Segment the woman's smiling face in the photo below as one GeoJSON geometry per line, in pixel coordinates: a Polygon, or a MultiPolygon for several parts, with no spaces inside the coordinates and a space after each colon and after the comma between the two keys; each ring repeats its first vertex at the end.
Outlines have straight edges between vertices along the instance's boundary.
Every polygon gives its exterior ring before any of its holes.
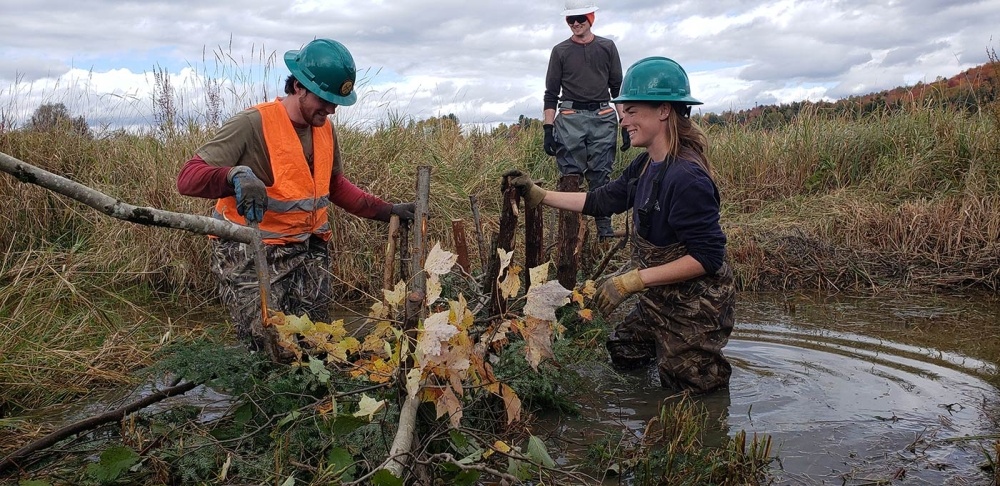
{"type": "Polygon", "coordinates": [[[644,102],[624,102],[621,124],[629,134],[632,146],[648,148],[657,136],[665,133],[665,126],[664,122],[670,115],[669,104],[656,105],[644,102]]]}

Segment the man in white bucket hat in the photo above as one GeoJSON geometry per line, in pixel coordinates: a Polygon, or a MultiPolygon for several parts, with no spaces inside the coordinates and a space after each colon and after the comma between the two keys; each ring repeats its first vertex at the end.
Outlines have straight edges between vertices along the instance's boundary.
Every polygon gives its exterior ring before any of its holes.
{"type": "MultiPolygon", "coordinates": [[[[593,0],[567,0],[562,13],[572,33],[571,37],[555,46],[550,55],[545,84],[543,119],[545,152],[556,157],[560,175],[580,175],[585,178],[591,191],[608,183],[613,167],[619,117],[615,106],[609,101],[619,95],[623,77],[620,57],[616,46],[612,40],[594,35],[591,30],[598,8],[593,0]]],[[[610,217],[595,218],[599,237],[614,237],[610,217]]],[[[622,150],[627,150],[630,145],[628,134],[623,131],[622,150]]]]}

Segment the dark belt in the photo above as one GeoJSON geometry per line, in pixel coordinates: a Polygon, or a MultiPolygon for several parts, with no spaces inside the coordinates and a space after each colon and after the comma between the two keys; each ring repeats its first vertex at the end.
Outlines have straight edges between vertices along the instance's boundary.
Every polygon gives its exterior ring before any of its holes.
{"type": "Polygon", "coordinates": [[[560,108],[581,110],[590,111],[596,111],[609,106],[609,102],[586,102],[566,101],[562,101],[560,104],[560,108]]]}

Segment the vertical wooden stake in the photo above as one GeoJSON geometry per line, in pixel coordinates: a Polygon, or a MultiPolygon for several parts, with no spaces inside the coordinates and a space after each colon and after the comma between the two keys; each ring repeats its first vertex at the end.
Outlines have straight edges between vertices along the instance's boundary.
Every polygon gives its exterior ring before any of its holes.
{"type": "Polygon", "coordinates": [[[388,238],[385,255],[385,261],[383,281],[383,289],[389,290],[393,288],[394,267],[396,262],[396,240],[398,237],[398,232],[400,223],[399,216],[394,214],[390,218],[388,232],[388,238]]]}
{"type": "MultiPolygon", "coordinates": [[[[543,206],[540,205],[533,209],[525,208],[524,214],[525,220],[525,265],[528,270],[542,264],[543,240],[543,229],[544,225],[543,216],[543,206]]],[[[530,287],[530,272],[524,272],[525,289],[530,287]]]]}
{"type": "MultiPolygon", "coordinates": [[[[557,272],[557,278],[564,287],[570,289],[575,288],[579,264],[579,255],[578,250],[580,239],[580,232],[582,224],[582,214],[570,211],[559,211],[558,249],[557,272]]],[[[557,190],[561,192],[580,192],[580,175],[572,174],[560,177],[557,190]]]]}
{"type": "Polygon", "coordinates": [[[428,228],[429,198],[431,171],[431,166],[418,166],[417,171],[417,188],[414,218],[413,238],[414,252],[412,256],[410,271],[413,284],[413,290],[426,294],[426,275],[423,271],[423,266],[428,248],[426,248],[426,239],[428,228]]]}
{"type": "Polygon", "coordinates": [[[491,255],[487,252],[487,248],[484,240],[479,209],[477,199],[475,195],[469,195],[473,215],[473,219],[478,247],[480,269],[484,274],[487,270],[488,262],[490,261],[491,255]]]}
{"type": "Polygon", "coordinates": [[[465,273],[470,273],[470,266],[467,241],[466,240],[464,221],[461,219],[452,219],[452,225],[453,237],[455,248],[457,255],[457,263],[465,273]]]}
{"type": "MultiPolygon", "coordinates": [[[[497,238],[497,248],[507,251],[513,251],[515,231],[517,224],[517,202],[518,196],[517,189],[513,186],[509,186],[504,182],[503,205],[501,210],[499,234],[497,238]]],[[[495,254],[491,259],[490,272],[487,277],[490,278],[491,285],[492,315],[502,315],[506,314],[507,306],[506,299],[502,298],[499,286],[499,281],[501,276],[499,256],[495,254]]]]}

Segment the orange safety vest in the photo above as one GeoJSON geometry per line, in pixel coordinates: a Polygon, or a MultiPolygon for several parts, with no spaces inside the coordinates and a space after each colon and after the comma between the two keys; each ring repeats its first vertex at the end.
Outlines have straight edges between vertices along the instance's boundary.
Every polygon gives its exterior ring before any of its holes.
{"type": "MultiPolygon", "coordinates": [[[[261,113],[263,131],[275,184],[267,188],[268,207],[259,226],[265,244],[281,245],[307,241],[313,234],[327,241],[332,236],[326,208],[330,205],[329,188],[333,165],[334,142],[328,120],[322,127],[312,127],[313,153],[313,169],[311,173],[300,140],[283,105],[278,101],[260,103],[253,108],[261,113]]],[[[235,196],[218,199],[213,216],[243,225],[247,224],[245,218],[238,214],[235,196]]]]}

